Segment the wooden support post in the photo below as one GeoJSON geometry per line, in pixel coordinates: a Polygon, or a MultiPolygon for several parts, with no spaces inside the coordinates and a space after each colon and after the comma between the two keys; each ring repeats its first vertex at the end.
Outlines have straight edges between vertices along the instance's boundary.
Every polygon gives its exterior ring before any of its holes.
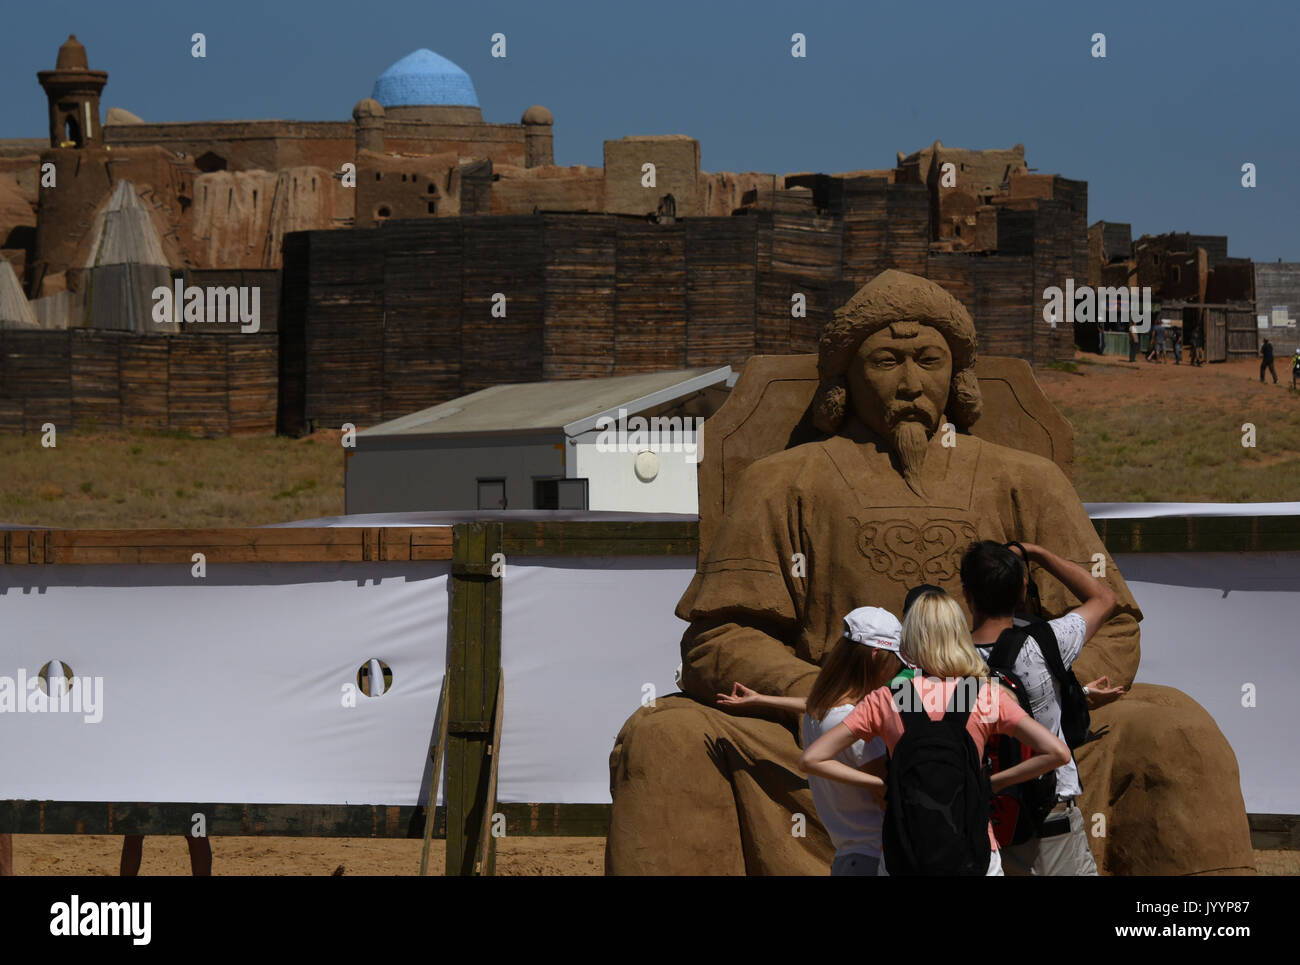
{"type": "Polygon", "coordinates": [[[495,837],[492,832],[492,825],[495,819],[499,753],[503,716],[504,690],[504,677],[500,676],[494,708],[492,739],[487,751],[489,756],[488,781],[487,791],[484,797],[483,820],[475,863],[475,875],[493,875],[495,871],[495,837]]]}
{"type": "MultiPolygon", "coordinates": [[[[480,840],[486,828],[484,811],[490,807],[486,800],[491,776],[489,748],[493,738],[495,704],[500,685],[502,590],[502,526],[498,522],[455,524],[453,534],[447,677],[448,682],[447,797],[446,804],[447,826],[446,875],[474,875],[480,840]]],[[[493,851],[489,837],[488,866],[490,870],[493,851]]]]}
{"type": "Polygon", "coordinates": [[[427,875],[428,858],[436,820],[436,804],[441,774],[442,760],[446,752],[448,728],[448,682],[445,674],[438,703],[436,733],[430,751],[432,762],[431,782],[427,800],[427,809],[420,869],[420,876],[427,875]]]}

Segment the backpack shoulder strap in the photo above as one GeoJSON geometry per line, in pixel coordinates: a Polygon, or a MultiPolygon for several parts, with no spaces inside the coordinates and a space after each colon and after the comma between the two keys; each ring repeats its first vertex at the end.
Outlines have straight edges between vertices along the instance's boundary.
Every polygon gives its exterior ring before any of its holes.
{"type": "Polygon", "coordinates": [[[1064,686],[1067,672],[1060,652],[1059,643],[1049,624],[1044,621],[1034,621],[1023,628],[1038,644],[1048,668],[1058,683],[1064,686]]]}
{"type": "Polygon", "coordinates": [[[975,708],[979,696],[980,679],[975,677],[964,677],[957,684],[945,710],[943,721],[960,737],[967,735],[966,725],[971,714],[975,708]]]}
{"type": "Polygon", "coordinates": [[[929,717],[924,709],[921,695],[915,683],[915,678],[895,680],[891,687],[894,702],[898,710],[905,733],[909,727],[929,722],[929,717]]]}
{"type": "Polygon", "coordinates": [[[1002,631],[992,648],[987,662],[992,666],[1009,669],[1013,667],[1026,640],[1029,633],[1029,627],[1012,626],[1002,631]]]}

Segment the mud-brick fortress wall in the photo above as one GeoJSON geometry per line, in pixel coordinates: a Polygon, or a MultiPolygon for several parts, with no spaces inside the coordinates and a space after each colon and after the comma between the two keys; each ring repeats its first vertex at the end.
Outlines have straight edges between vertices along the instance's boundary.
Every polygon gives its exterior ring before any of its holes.
{"type": "Polygon", "coordinates": [[[309,165],[335,170],[354,155],[354,125],[350,122],[310,122],[274,120],[118,124],[103,128],[105,144],[117,149],[156,146],[196,159],[211,158],[211,169],[275,171],[282,168],[309,165]]]}
{"type": "MultiPolygon", "coordinates": [[[[104,127],[104,143],[116,149],[156,146],[196,159],[207,158],[200,170],[271,170],[312,165],[337,172],[345,162],[356,160],[356,125],[350,121],[319,121],[253,120],[235,121],[116,124],[104,127]]],[[[418,108],[405,108],[398,119],[386,119],[384,143],[389,152],[399,154],[429,154],[433,149],[488,157],[501,164],[526,164],[526,126],[515,124],[453,123],[420,117],[418,108]]]]}

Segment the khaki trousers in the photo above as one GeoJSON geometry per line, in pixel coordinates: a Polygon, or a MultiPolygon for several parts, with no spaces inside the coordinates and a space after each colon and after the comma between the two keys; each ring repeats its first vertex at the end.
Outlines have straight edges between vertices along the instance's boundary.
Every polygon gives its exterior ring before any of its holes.
{"type": "Polygon", "coordinates": [[[1070,831],[1049,837],[1042,837],[1002,849],[1003,868],[1006,876],[1096,876],[1098,872],[1090,847],[1083,816],[1078,807],[1071,804],[1067,806],[1058,805],[1059,810],[1054,810],[1049,820],[1063,816],[1068,817],[1070,831]]]}

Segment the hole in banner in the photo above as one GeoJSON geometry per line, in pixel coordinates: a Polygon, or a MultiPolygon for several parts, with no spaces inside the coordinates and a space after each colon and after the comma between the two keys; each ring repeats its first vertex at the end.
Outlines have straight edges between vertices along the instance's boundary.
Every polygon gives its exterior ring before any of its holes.
{"type": "Polygon", "coordinates": [[[49,695],[49,678],[52,667],[57,678],[60,673],[64,678],[66,689],[70,691],[74,674],[71,668],[64,662],[57,660],[53,660],[46,663],[39,672],[39,680],[38,685],[43,693],[49,695]]]}
{"type": "Polygon", "coordinates": [[[357,674],[357,685],[359,690],[368,697],[375,697],[383,695],[391,689],[393,677],[391,669],[384,661],[377,659],[371,659],[359,668],[357,674]]]}

